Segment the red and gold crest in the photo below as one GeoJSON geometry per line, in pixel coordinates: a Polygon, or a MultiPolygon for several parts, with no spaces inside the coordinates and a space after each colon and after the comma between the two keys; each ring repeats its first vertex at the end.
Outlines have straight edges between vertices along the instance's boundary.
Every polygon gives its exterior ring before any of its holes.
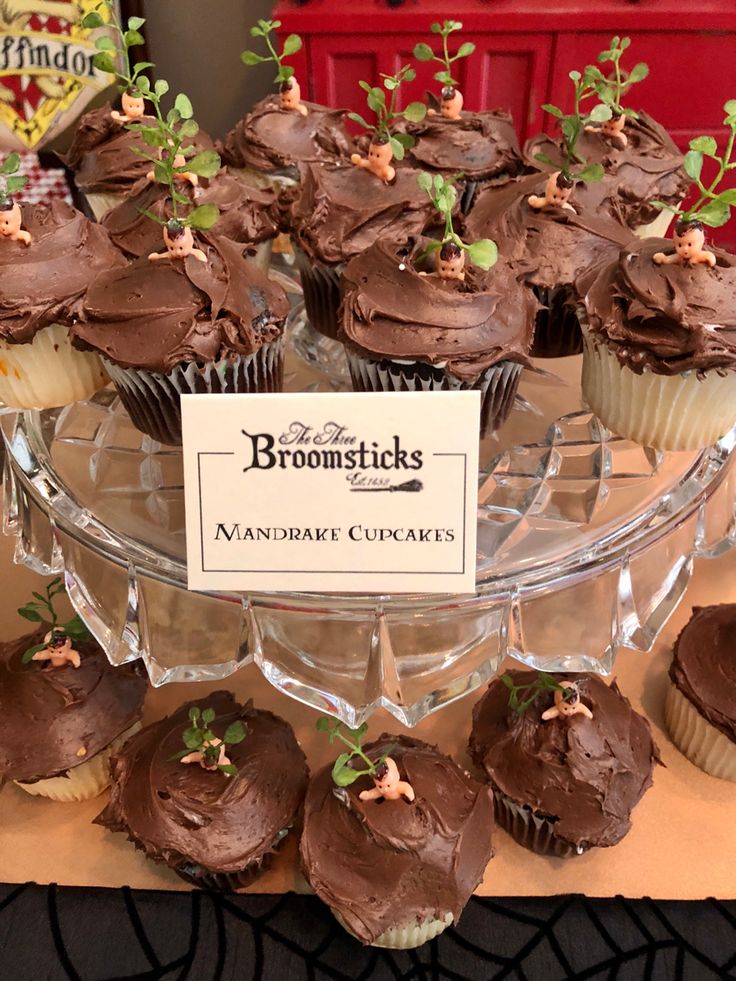
{"type": "MultiPolygon", "coordinates": [[[[90,31],[82,29],[80,25],[85,14],[96,9],[98,0],[0,0],[0,146],[40,149],[66,128],[79,115],[98,92],[114,83],[114,77],[93,67],[95,50],[90,31]]],[[[103,6],[100,15],[107,17],[103,6]]]]}

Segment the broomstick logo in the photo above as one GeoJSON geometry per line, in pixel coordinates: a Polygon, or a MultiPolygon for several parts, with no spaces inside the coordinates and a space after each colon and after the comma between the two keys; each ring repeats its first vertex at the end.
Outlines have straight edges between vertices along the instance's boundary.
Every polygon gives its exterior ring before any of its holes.
{"type": "Polygon", "coordinates": [[[395,485],[391,485],[384,487],[351,487],[352,492],[419,492],[423,490],[423,484],[420,480],[414,479],[395,485]]]}

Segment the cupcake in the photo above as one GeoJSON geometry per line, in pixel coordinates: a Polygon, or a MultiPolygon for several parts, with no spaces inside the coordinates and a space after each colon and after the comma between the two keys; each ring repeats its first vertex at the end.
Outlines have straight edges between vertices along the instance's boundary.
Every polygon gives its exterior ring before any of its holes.
{"type": "Polygon", "coordinates": [[[579,275],[595,262],[614,258],[623,246],[633,238],[630,231],[607,216],[586,209],[578,198],[579,180],[564,190],[569,199],[542,207],[533,205],[544,201],[551,183],[558,178],[532,174],[480,192],[465,222],[466,235],[472,239],[487,235],[497,242],[500,254],[506,258],[512,269],[538,302],[532,355],[542,357],[560,357],[579,353],[582,349],[582,338],[576,310],[578,299],[575,285],[579,275]]]}
{"type": "MultiPolygon", "coordinates": [[[[420,946],[457,922],[492,857],[493,806],[491,792],[433,746],[405,736],[384,735],[362,749],[360,745],[367,726],[347,731],[347,745],[359,749],[342,754],[333,766],[324,767],[309,781],[300,850],[303,873],[318,897],[327,904],[341,925],[362,943],[380,947],[408,949],[420,946]]],[[[324,719],[322,725],[340,726],[332,720],[324,719]]]]}
{"type": "Polygon", "coordinates": [[[268,868],[276,850],[299,816],[308,780],[307,764],[290,725],[272,713],[254,708],[250,701],[241,706],[229,691],[217,691],[204,698],[185,704],[173,714],[144,728],[124,745],[111,761],[112,783],[109,803],[94,821],[112,831],[123,832],[151,860],[165,864],[185,880],[199,887],[229,891],[248,885],[268,868]]]}
{"type": "Polygon", "coordinates": [[[670,682],[665,707],[665,720],[672,741],[689,760],[710,775],[736,783],[736,661],[733,654],[736,637],[736,603],[694,608],[690,619],[677,638],[669,671],[670,682]]]}
{"type": "MultiPolygon", "coordinates": [[[[201,180],[196,188],[185,185],[183,190],[195,205],[213,203],[219,210],[218,233],[247,247],[244,254],[253,256],[261,268],[268,269],[272,239],[278,234],[279,222],[276,194],[272,189],[259,187],[244,176],[232,174],[224,167],[214,178],[201,180]]],[[[128,197],[104,216],[102,222],[114,244],[130,258],[138,258],[154,251],[160,246],[161,230],[144,212],[152,213],[159,219],[167,221],[172,217],[171,200],[167,187],[144,179],[133,187],[128,197]]]]}
{"type": "Polygon", "coordinates": [[[538,853],[563,858],[581,854],[593,847],[616,845],[630,830],[632,809],[651,785],[654,764],[661,762],[647,719],[636,713],[613,680],[609,686],[597,674],[556,675],[513,669],[494,679],[475,707],[469,747],[472,759],[485,773],[493,788],[497,822],[520,844],[538,853]]]}
{"type": "Polygon", "coordinates": [[[0,199],[0,400],[9,406],[19,409],[43,409],[61,406],[88,398],[107,383],[107,377],[99,357],[94,353],[77,351],[71,344],[70,331],[80,312],[89,286],[98,273],[108,270],[115,271],[124,264],[124,259],[110,242],[106,231],[63,202],[55,201],[50,205],[20,205],[6,198],[10,206],[4,209],[0,199]]]}
{"type": "MultiPolygon", "coordinates": [[[[88,292],[81,320],[74,326],[74,348],[99,354],[135,427],[156,441],[175,445],[181,444],[181,394],[278,392],[283,386],[283,331],[289,306],[285,294],[252,262],[242,257],[242,245],[206,232],[199,240],[204,261],[194,254],[154,262],[146,255],[126,267],[98,275],[88,292]]],[[[182,228],[175,238],[184,238],[188,229],[182,228]]]]}
{"type": "Polygon", "coordinates": [[[420,62],[435,62],[443,67],[433,76],[442,86],[436,107],[429,108],[425,119],[416,123],[408,122],[403,128],[415,138],[415,145],[408,149],[408,160],[415,166],[457,181],[461,189],[460,197],[462,210],[468,212],[478,187],[486,183],[502,183],[521,172],[523,165],[511,116],[502,110],[470,112],[464,108],[464,97],[453,72],[457,73],[457,62],[473,54],[476,45],[465,41],[452,56],[447,43],[451,34],[462,29],[462,22],[449,20],[431,25],[431,33],[442,40],[441,54],[437,54],[429,44],[421,43],[414,48],[414,55],[420,62]]]}
{"type": "Polygon", "coordinates": [[[147,682],[138,663],[114,667],[77,617],[61,625],[53,612],[53,599],[64,589],[58,579],[49,584],[42,602],[31,603],[18,612],[40,626],[32,633],[0,646],[0,780],[10,780],[30,794],[62,802],[80,801],[97,796],[109,785],[109,757],[139,728],[147,682]]]}
{"type": "Polygon", "coordinates": [[[300,85],[291,67],[284,60],[300,50],[303,43],[297,34],[288,35],[282,47],[272,35],[273,23],[260,20],[250,31],[252,37],[265,39],[264,55],[246,50],[241,57],[246,66],[272,61],[276,67],[275,81],[279,91],[264,98],[228,133],[218,148],[225,164],[262,178],[265,183],[278,189],[299,182],[301,165],[328,162],[340,157],[347,158],[354,146],[343,121],[344,111],[330,109],[315,103],[302,101],[300,85]]]}
{"type": "MultiPolygon", "coordinates": [[[[355,391],[392,391],[479,390],[481,394],[481,431],[488,434],[502,425],[512,407],[523,365],[528,364],[536,307],[532,294],[519,283],[512,268],[502,256],[488,273],[469,265],[463,279],[449,279],[435,273],[427,274],[426,240],[418,239],[401,246],[379,240],[347,263],[342,276],[341,338],[345,345],[353,386],[355,391]]],[[[451,242],[435,253],[445,265],[444,255],[460,250],[451,242]]]]}
{"type": "Polygon", "coordinates": [[[584,299],[586,322],[583,329],[585,348],[582,383],[584,398],[604,425],[622,437],[663,450],[694,450],[708,445],[727,433],[736,421],[736,257],[719,250],[703,250],[703,226],[677,223],[675,253],[664,239],[648,239],[621,251],[619,255],[580,277],[579,290],[584,299]],[[696,262],[691,256],[708,254],[713,261],[696,262]],[[680,257],[680,262],[662,261],[680,257]]]}

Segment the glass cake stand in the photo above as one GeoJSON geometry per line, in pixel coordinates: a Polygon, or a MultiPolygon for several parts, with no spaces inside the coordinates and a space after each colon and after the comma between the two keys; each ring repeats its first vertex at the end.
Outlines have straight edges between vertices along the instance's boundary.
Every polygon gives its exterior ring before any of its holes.
{"type": "MultiPolygon", "coordinates": [[[[579,358],[540,362],[523,373],[515,411],[499,433],[482,441],[478,520],[477,590],[470,596],[273,593],[195,593],[187,592],[181,452],[153,442],[134,429],[112,389],[58,411],[5,413],[0,421],[7,448],[4,472],[4,531],[16,535],[16,559],[45,574],[64,571],[72,602],[115,664],[142,657],[153,684],[223,678],[252,659],[278,689],[354,726],[381,705],[408,726],[488,680],[506,654],[541,669],[610,671],[620,645],[646,652],[686,591],[694,558],[718,556],[736,540],[734,431],[702,453],[660,453],[614,436],[581,404],[579,358]]],[[[349,385],[341,347],[314,334],[297,306],[292,318],[287,366],[288,390],[345,390],[349,385]]]]}

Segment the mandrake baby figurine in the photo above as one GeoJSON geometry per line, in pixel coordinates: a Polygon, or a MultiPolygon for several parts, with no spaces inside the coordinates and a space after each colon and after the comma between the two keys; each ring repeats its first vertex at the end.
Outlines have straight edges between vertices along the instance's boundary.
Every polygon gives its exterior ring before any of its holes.
{"type": "Polygon", "coordinates": [[[416,797],[412,785],[405,781],[401,780],[397,765],[391,757],[386,757],[383,762],[376,766],[372,777],[374,781],[374,788],[360,792],[359,797],[362,801],[397,800],[403,798],[412,803],[416,797]]]}
{"type": "Polygon", "coordinates": [[[580,714],[589,719],[593,718],[591,710],[582,702],[578,686],[575,682],[561,681],[558,688],[554,693],[554,705],[542,713],[541,720],[546,721],[559,717],[568,718],[580,714]]]}
{"type": "Polygon", "coordinates": [[[674,234],[675,252],[668,254],[658,252],[654,254],[653,261],[659,265],[667,265],[671,264],[690,265],[705,264],[711,267],[716,266],[716,258],[714,253],[704,248],[705,242],[705,233],[702,223],[696,219],[684,220],[679,218],[674,227],[674,234]]]}
{"type": "Polygon", "coordinates": [[[277,67],[277,73],[274,82],[279,85],[279,103],[281,110],[298,113],[303,116],[307,116],[309,112],[308,108],[301,100],[301,87],[294,74],[294,68],[284,63],[284,59],[300,51],[302,47],[302,40],[298,34],[290,34],[285,39],[280,54],[274,45],[271,35],[282,26],[280,21],[259,20],[250,30],[251,37],[261,37],[264,41],[268,52],[265,56],[249,50],[241,52],[241,59],[248,67],[272,61],[277,67]]]}
{"type": "MultiPolygon", "coordinates": [[[[461,44],[456,53],[451,55],[448,48],[448,39],[452,33],[462,30],[463,25],[460,21],[446,20],[441,25],[438,21],[430,26],[431,33],[440,37],[442,41],[442,52],[437,56],[431,46],[423,42],[416,45],[413,54],[421,62],[438,62],[443,68],[434,74],[434,79],[443,85],[440,96],[440,114],[444,119],[456,121],[461,119],[464,102],[463,94],[458,87],[458,81],[452,75],[452,66],[454,62],[467,57],[475,51],[475,45],[469,41],[461,44]]],[[[427,115],[437,115],[436,110],[430,108],[427,115]]]]}
{"type": "Polygon", "coordinates": [[[528,202],[531,207],[538,210],[550,207],[557,207],[574,212],[574,207],[568,202],[574,188],[576,182],[559,171],[551,173],[546,183],[544,196],[532,195],[528,196],[528,202]]]}
{"type": "Polygon", "coordinates": [[[199,261],[206,262],[207,257],[203,250],[195,246],[192,228],[177,220],[172,220],[163,225],[163,239],[166,246],[166,252],[154,252],[149,255],[149,260],[156,261],[166,259],[177,260],[186,258],[191,255],[199,261]]]}
{"type": "Polygon", "coordinates": [[[20,242],[27,246],[31,243],[32,237],[30,233],[22,228],[22,211],[20,205],[12,199],[14,193],[21,190],[27,184],[27,178],[18,174],[20,167],[20,157],[18,153],[10,153],[0,166],[0,236],[20,242]]]}

